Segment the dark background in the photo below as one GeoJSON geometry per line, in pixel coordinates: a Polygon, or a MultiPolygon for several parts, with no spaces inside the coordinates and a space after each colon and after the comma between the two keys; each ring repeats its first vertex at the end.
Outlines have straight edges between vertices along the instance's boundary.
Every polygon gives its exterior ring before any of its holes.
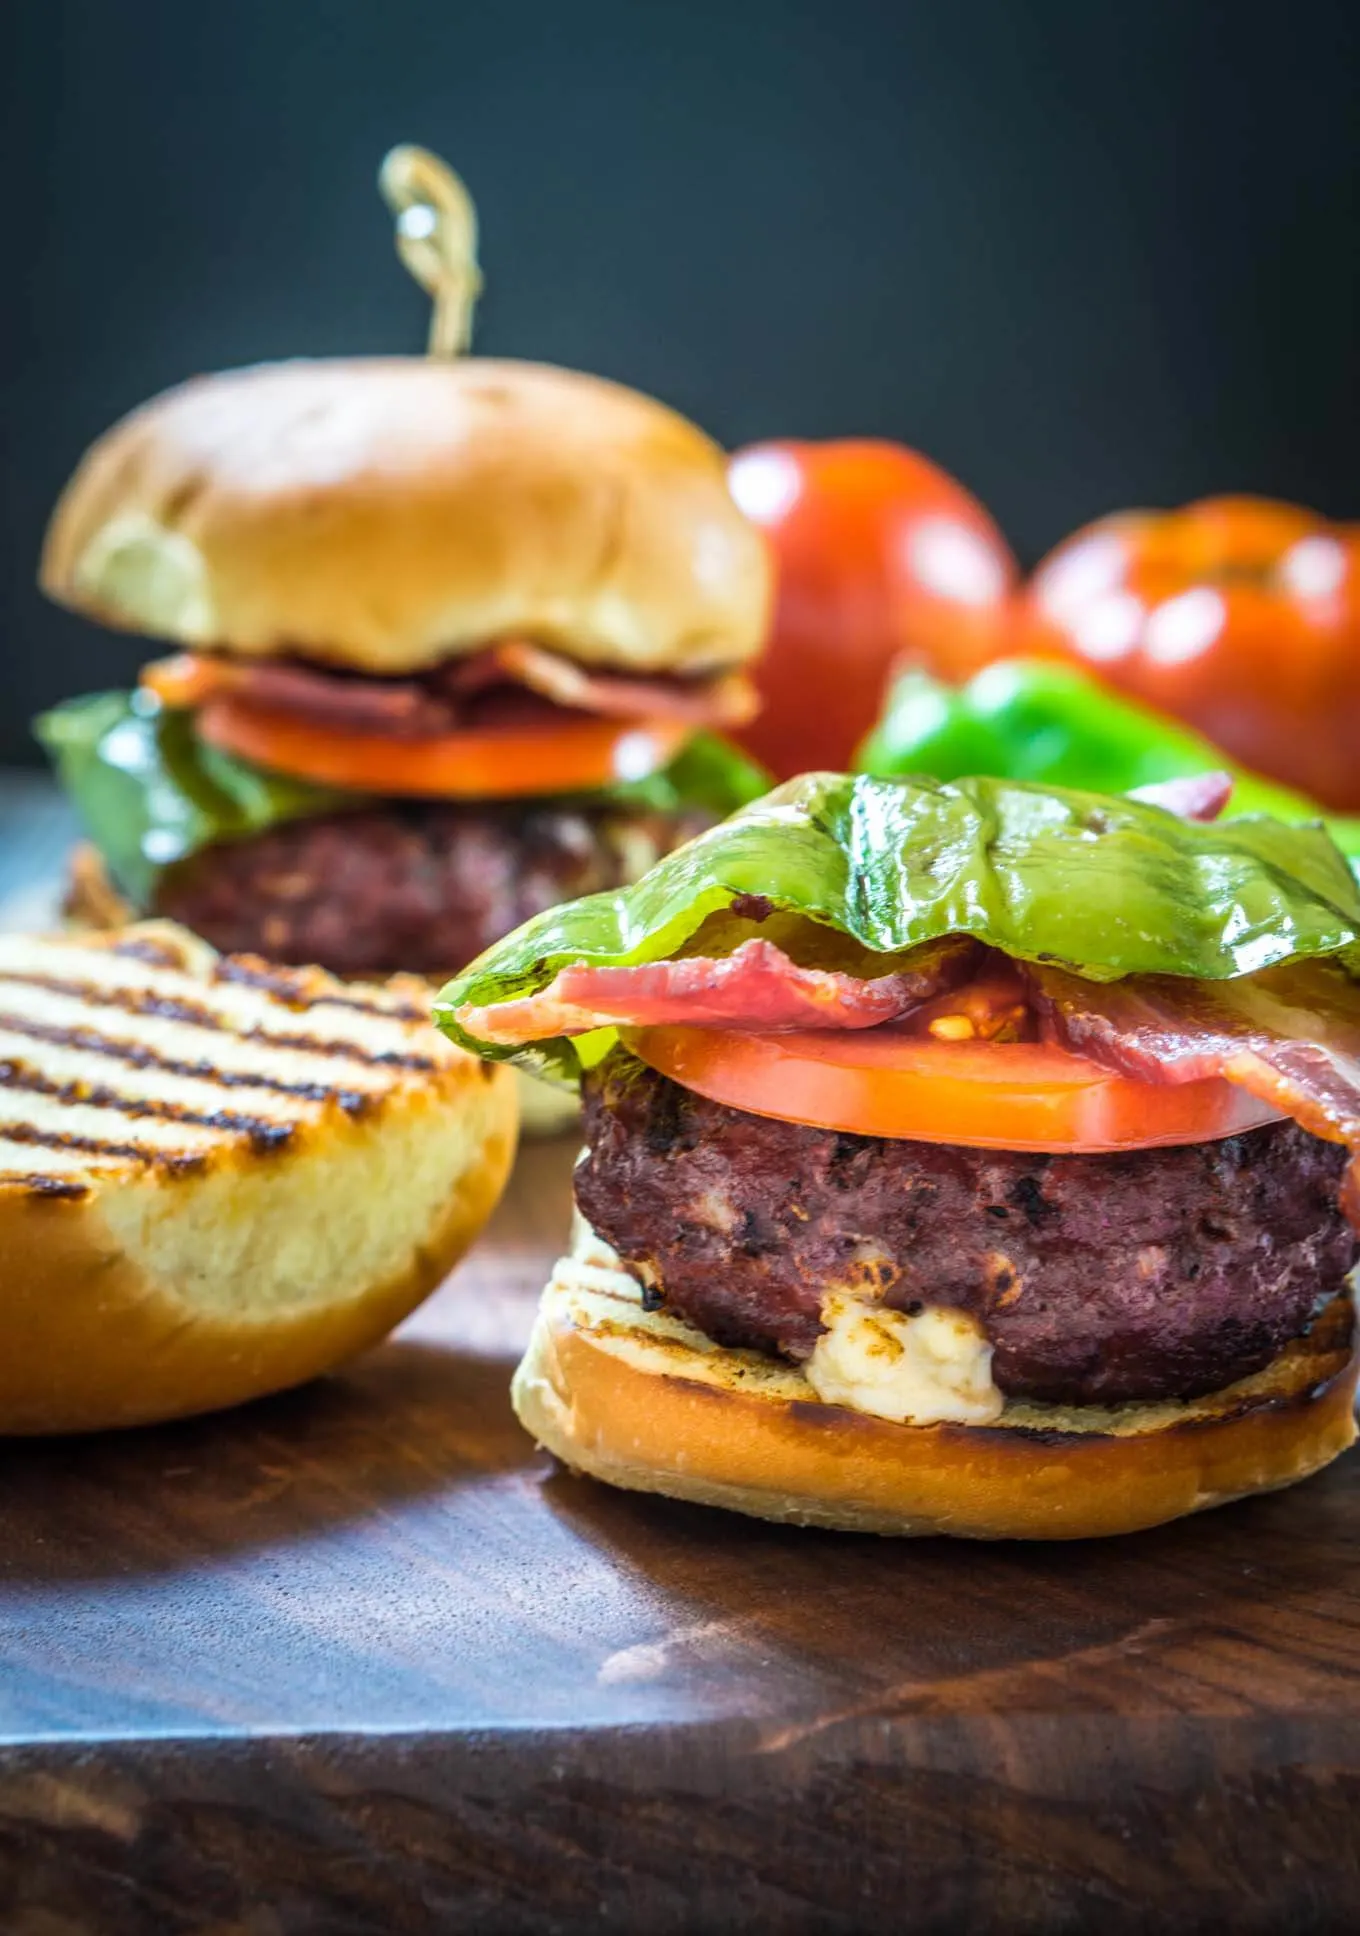
{"type": "Polygon", "coordinates": [[[469,6],[444,0],[12,0],[0,5],[0,125],[5,242],[0,389],[5,464],[0,482],[0,761],[26,757],[26,716],[57,694],[124,678],[143,650],[44,607],[31,585],[46,512],[85,444],[138,399],[197,370],[289,354],[418,350],[425,302],[397,265],[373,176],[383,151],[399,138],[437,147],[462,171],[480,207],[488,291],[479,315],[478,347],[596,369],[660,394],[732,444],[766,434],[884,433],[920,445],[986,499],[1027,562],[1077,524],[1113,507],[1249,488],[1360,516],[1356,460],[1360,149],[1360,6],[1353,0],[1247,5],[1109,0],[884,0],[544,0],[469,6]]]}

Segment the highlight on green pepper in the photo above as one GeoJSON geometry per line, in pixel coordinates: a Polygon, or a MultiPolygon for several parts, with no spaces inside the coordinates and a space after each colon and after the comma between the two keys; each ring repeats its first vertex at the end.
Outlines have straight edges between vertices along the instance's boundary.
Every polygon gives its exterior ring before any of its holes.
{"type": "Polygon", "coordinates": [[[1344,853],[1360,858],[1360,819],[1329,815],[1311,798],[1234,765],[1209,739],[1151,709],[1113,693],[1074,668],[1043,659],[995,661],[962,686],[951,686],[916,668],[902,671],[891,684],[882,719],[858,749],[857,770],[882,777],[922,774],[949,781],[976,772],[1017,780],[1122,793],[1162,781],[1206,771],[1225,770],[1234,774],[1233,815],[1267,813],[1287,822],[1323,821],[1344,853]]]}

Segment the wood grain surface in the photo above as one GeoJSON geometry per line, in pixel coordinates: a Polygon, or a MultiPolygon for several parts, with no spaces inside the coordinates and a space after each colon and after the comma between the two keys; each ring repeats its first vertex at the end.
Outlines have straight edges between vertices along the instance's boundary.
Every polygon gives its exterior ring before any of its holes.
{"type": "Polygon", "coordinates": [[[515,1426],[506,1387],[544,1272],[565,1230],[573,1150],[563,1142],[529,1148],[488,1237],[459,1273],[395,1339],[341,1376],[230,1415],[100,1440],[5,1444],[0,1492],[0,1930],[9,1935],[389,1936],[389,1932],[635,1930],[1334,1931],[1360,1919],[1360,1457],[1295,1490],[1120,1542],[1047,1548],[887,1542],[789,1531],[608,1491],[556,1471],[515,1426]]]}

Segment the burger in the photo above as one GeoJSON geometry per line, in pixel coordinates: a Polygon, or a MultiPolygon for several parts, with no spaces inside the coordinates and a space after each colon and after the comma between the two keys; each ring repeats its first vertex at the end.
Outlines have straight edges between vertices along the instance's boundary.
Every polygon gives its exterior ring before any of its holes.
{"type": "Polygon", "coordinates": [[[802,1524],[881,1532],[1067,1538],[1131,1531],[1306,1477],[1353,1442],[1357,1359],[1351,1279],[1360,1217],[1360,896],[1327,833],[1261,818],[1210,820],[1225,792],[1216,778],[1130,799],[980,778],[947,783],[814,774],[788,783],[664,859],[636,886],[547,912],[492,949],[440,994],[436,1019],[459,1044],[581,1085],[588,1148],[575,1172],[576,1235],[548,1285],[513,1394],[522,1423],[568,1466],[612,1483],[802,1524]]]}
{"type": "Polygon", "coordinates": [[[760,792],[765,778],[720,736],[754,707],[743,669],[762,643],[771,588],[764,543],[729,497],[722,452],[687,420],[643,395],[589,376],[520,362],[376,360],[277,363],[191,381],[138,409],[94,444],[59,501],[47,537],[40,578],[47,594],[75,611],[177,648],[147,663],[136,690],[73,699],[45,716],[38,729],[90,835],[74,866],[71,911],[96,924],[147,912],[177,919],[216,946],[367,979],[404,971],[441,979],[549,904],[631,882],[676,843],[760,792]]]}

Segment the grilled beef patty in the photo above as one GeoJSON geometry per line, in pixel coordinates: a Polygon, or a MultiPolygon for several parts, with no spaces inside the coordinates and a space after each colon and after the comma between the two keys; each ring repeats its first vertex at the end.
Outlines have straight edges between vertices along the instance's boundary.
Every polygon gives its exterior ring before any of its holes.
{"type": "Polygon", "coordinates": [[[405,970],[437,977],[450,974],[531,916],[556,903],[630,882],[667,851],[709,824],[708,817],[518,801],[504,805],[397,802],[281,825],[250,839],[208,849],[164,878],[154,910],[189,927],[223,952],[256,952],[283,963],[317,963],[342,976],[363,976],[405,970]]]}
{"type": "Polygon", "coordinates": [[[765,1119],[699,1097],[617,1050],[585,1081],[587,1156],[574,1173],[577,1202],[594,1228],[655,1287],[669,1310],[721,1343],[803,1359],[821,1333],[820,1306],[829,1285],[856,1287],[898,1309],[948,1305],[974,1314],[995,1346],[993,1375],[1003,1394],[1078,1405],[1195,1396],[1257,1371],[1306,1328],[1318,1301],[1335,1295],[1357,1256],[1357,1242],[1336,1205],[1345,1152],[1285,1122],[1215,1142],[1105,1156],[1014,1153],[845,1134],[765,1119]]]}

